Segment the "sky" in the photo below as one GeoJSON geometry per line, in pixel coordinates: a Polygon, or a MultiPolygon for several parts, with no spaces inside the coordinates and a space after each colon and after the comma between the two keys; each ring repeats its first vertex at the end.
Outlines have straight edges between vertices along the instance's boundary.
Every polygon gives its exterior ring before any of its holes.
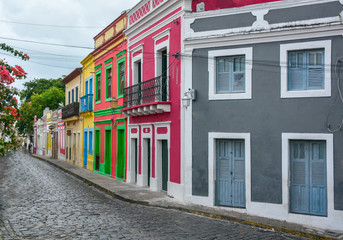
{"type": "Polygon", "coordinates": [[[91,52],[94,46],[94,42],[93,38],[120,15],[123,11],[128,10],[137,4],[140,0],[60,0],[56,1],[50,0],[0,0],[0,43],[5,43],[18,50],[22,51],[30,56],[30,60],[25,62],[17,57],[13,57],[6,52],[0,50],[0,58],[4,58],[11,65],[20,65],[28,74],[26,80],[17,80],[12,86],[23,89],[23,83],[38,78],[54,79],[67,75],[76,68],[81,66],[80,62],[91,52]],[[66,47],[28,42],[27,41],[65,45],[69,45],[74,47],[66,47]]]}

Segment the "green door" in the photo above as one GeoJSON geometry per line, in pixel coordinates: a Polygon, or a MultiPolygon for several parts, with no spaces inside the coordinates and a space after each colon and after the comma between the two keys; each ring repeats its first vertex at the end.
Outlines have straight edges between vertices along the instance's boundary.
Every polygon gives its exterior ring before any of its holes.
{"type": "Polygon", "coordinates": [[[95,145],[94,143],[95,150],[94,148],[95,154],[95,164],[94,162],[95,166],[94,167],[95,171],[99,171],[100,169],[100,129],[96,128],[95,133],[95,145]]]}
{"type": "Polygon", "coordinates": [[[105,130],[105,174],[111,174],[111,143],[112,141],[111,130],[105,130]]]}
{"type": "Polygon", "coordinates": [[[147,178],[148,182],[148,186],[150,186],[150,179],[151,173],[150,175],[151,169],[151,159],[150,154],[151,156],[151,149],[150,151],[151,146],[151,142],[149,138],[147,141],[147,157],[148,171],[147,176],[148,180],[147,178]]]}
{"type": "Polygon", "coordinates": [[[134,157],[135,165],[135,183],[137,183],[138,167],[138,148],[137,139],[134,139],[134,149],[135,153],[134,157]]]}
{"type": "Polygon", "coordinates": [[[167,52],[168,51],[164,50],[161,52],[162,64],[162,101],[167,101],[168,96],[167,91],[167,76],[168,76],[167,72],[168,68],[167,63],[167,52]]]}
{"type": "Polygon", "coordinates": [[[117,178],[125,179],[125,132],[124,130],[118,130],[117,133],[117,161],[116,170],[117,170],[116,174],[117,178]]]}
{"type": "Polygon", "coordinates": [[[167,191],[168,175],[168,141],[166,140],[162,140],[162,190],[167,191]]]}

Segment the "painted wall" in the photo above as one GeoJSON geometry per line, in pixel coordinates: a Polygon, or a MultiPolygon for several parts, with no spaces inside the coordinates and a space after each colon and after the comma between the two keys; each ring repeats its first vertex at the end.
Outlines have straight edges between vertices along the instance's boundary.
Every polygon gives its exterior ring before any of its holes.
{"type": "MultiPolygon", "coordinates": [[[[181,18],[177,18],[177,24],[172,22],[165,25],[136,43],[129,48],[132,50],[137,46],[143,44],[142,69],[142,81],[146,81],[155,77],[155,43],[153,37],[154,36],[170,28],[170,38],[165,41],[169,41],[168,60],[168,72],[170,88],[169,89],[169,96],[171,104],[171,111],[166,113],[153,114],[149,115],[135,116],[130,118],[130,123],[133,124],[152,123],[170,121],[172,122],[171,129],[170,141],[172,144],[172,150],[170,150],[170,181],[176,183],[180,183],[181,179],[180,145],[174,143],[180,143],[180,102],[181,66],[180,64],[181,58],[177,58],[171,55],[181,51],[181,18]]],[[[131,60],[130,65],[130,84],[131,86],[133,81],[132,77],[133,67],[131,60]]],[[[152,164],[153,168],[152,171],[154,172],[155,157],[152,154],[152,164]]],[[[152,151],[155,152],[154,140],[152,142],[152,151]]],[[[170,16],[166,16],[159,21],[163,21],[170,16]]],[[[173,12],[174,14],[182,10],[178,9],[173,12]]],[[[156,26],[156,24],[147,26],[149,28],[156,26]]],[[[141,28],[142,32],[146,32],[146,28],[141,28]]],[[[137,36],[133,36],[130,40],[131,41],[137,37],[137,36]]],[[[139,161],[141,164],[141,153],[139,156],[139,161]]],[[[138,33],[137,35],[141,35],[143,33],[138,33]]],[[[134,56],[131,54],[130,59],[134,56]]]]}
{"type": "MultiPolygon", "coordinates": [[[[328,118],[332,126],[340,121],[343,114],[342,104],[337,98],[338,90],[336,86],[337,82],[334,72],[334,63],[332,69],[332,97],[280,99],[280,43],[290,43],[288,42],[273,42],[235,47],[253,47],[252,94],[252,100],[208,101],[208,51],[214,49],[199,49],[194,51],[193,55],[198,56],[193,58],[193,87],[197,90],[198,96],[197,100],[193,102],[193,170],[192,191],[194,195],[208,196],[208,132],[234,132],[251,133],[251,201],[282,204],[281,132],[308,133],[329,133],[326,126],[328,118]]],[[[343,210],[343,177],[341,173],[343,169],[343,150],[340,146],[343,140],[343,131],[334,133],[334,180],[335,184],[334,205],[336,210],[343,210]]],[[[341,36],[318,39],[299,40],[295,42],[329,39],[332,39],[332,64],[343,54],[343,40],[341,36]]]]}
{"type": "Polygon", "coordinates": [[[279,0],[225,0],[227,1],[221,0],[193,0],[192,3],[192,11],[195,12],[196,12],[196,5],[203,2],[205,3],[205,11],[215,10],[229,8],[240,7],[248,5],[258,4],[263,3],[277,1],[281,1],[279,0]]]}
{"type": "MultiPolygon", "coordinates": [[[[96,48],[94,52],[94,79],[93,77],[94,86],[93,90],[94,94],[94,128],[100,128],[100,174],[104,174],[105,152],[105,130],[110,128],[112,133],[111,158],[111,177],[116,178],[117,158],[117,124],[112,124],[112,118],[114,122],[119,119],[125,119],[124,114],[119,111],[123,106],[123,100],[122,96],[118,95],[118,90],[119,86],[117,70],[118,65],[118,61],[124,61],[126,67],[127,65],[126,50],[127,46],[126,39],[123,35],[122,31],[125,27],[127,22],[126,14],[123,14],[112,23],[94,38],[96,48]],[[106,98],[106,69],[111,66],[112,70],[112,97],[106,98]],[[97,80],[97,74],[100,72],[101,78],[101,100],[96,102],[97,80]],[[117,108],[115,110],[114,114],[112,114],[109,98],[111,98],[114,97],[118,100],[117,108]]],[[[97,144],[97,139],[94,139],[94,144],[97,144]]],[[[95,132],[93,129],[93,134],[95,137],[95,132]]]]}
{"type": "MultiPolygon", "coordinates": [[[[81,113],[83,117],[82,128],[82,162],[84,158],[84,148],[85,148],[84,144],[84,140],[85,128],[87,131],[87,169],[91,171],[95,170],[94,169],[94,114],[92,110],[91,112],[81,113]],[[92,150],[90,155],[89,146],[89,129],[92,129],[93,138],[92,141],[92,150]]],[[[82,91],[81,96],[86,96],[84,95],[89,94],[85,92],[85,80],[91,76],[93,76],[92,84],[93,102],[93,111],[94,109],[94,58],[92,55],[88,55],[81,63],[83,67],[82,68],[83,76],[82,83],[82,91]]],[[[90,86],[89,85],[88,88],[88,92],[90,88],[90,86]]],[[[80,108],[81,110],[81,106],[80,104],[80,108]]]]}

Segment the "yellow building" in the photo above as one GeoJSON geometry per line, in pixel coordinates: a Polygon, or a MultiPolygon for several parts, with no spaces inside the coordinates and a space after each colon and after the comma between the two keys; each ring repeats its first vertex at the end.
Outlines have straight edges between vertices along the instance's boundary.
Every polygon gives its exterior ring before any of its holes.
{"type": "Polygon", "coordinates": [[[94,102],[93,92],[94,86],[93,76],[94,70],[94,56],[89,54],[86,58],[81,61],[82,66],[83,77],[82,84],[81,111],[80,110],[83,121],[82,122],[82,152],[83,166],[89,170],[94,171],[94,159],[93,155],[94,137],[94,114],[93,110],[94,102]]]}
{"type": "Polygon", "coordinates": [[[51,119],[52,111],[47,109],[48,111],[46,113],[46,131],[47,137],[46,135],[47,142],[46,151],[45,155],[51,157],[52,155],[52,141],[50,128],[51,124],[51,119]]]}
{"type": "Polygon", "coordinates": [[[65,102],[65,107],[62,108],[62,121],[64,122],[66,131],[66,161],[79,167],[83,167],[82,154],[82,143],[81,139],[82,129],[82,119],[80,116],[80,90],[82,87],[82,68],[77,68],[62,80],[65,85],[65,95],[66,93],[65,102]]]}

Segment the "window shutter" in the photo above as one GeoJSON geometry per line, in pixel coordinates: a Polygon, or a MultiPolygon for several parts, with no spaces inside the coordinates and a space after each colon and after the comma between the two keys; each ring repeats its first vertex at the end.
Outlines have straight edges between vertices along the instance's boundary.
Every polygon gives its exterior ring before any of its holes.
{"type": "Polygon", "coordinates": [[[230,80],[229,82],[230,74],[228,73],[218,73],[217,76],[217,93],[226,93],[230,92],[230,80]]]}
{"type": "Polygon", "coordinates": [[[288,90],[302,90],[304,89],[305,77],[305,72],[303,68],[293,68],[289,67],[288,70],[288,90]]]}
{"type": "Polygon", "coordinates": [[[319,142],[311,142],[311,168],[310,191],[310,213],[317,215],[326,215],[327,210],[326,181],[326,162],[325,157],[326,155],[325,142],[321,141],[319,142]]]}
{"type": "Polygon", "coordinates": [[[324,87],[324,69],[321,67],[309,67],[308,70],[308,89],[323,89],[324,87]]]}

